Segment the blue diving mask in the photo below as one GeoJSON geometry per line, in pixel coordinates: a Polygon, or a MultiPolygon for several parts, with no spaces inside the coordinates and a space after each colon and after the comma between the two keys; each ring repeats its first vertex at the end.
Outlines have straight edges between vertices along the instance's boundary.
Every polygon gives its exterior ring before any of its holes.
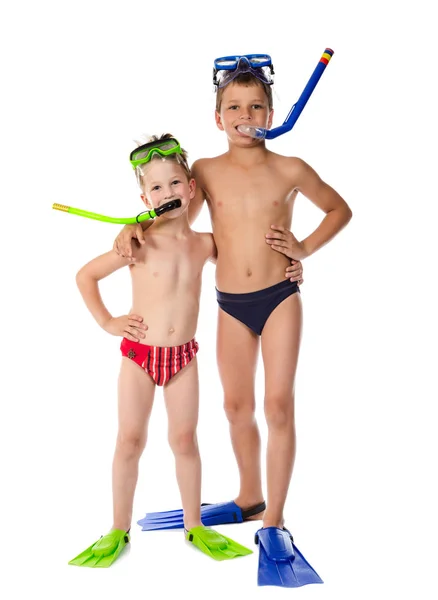
{"type": "Polygon", "coordinates": [[[251,54],[247,55],[226,56],[215,59],[213,73],[213,82],[216,88],[222,88],[227,85],[239,75],[243,73],[250,73],[261,81],[267,85],[273,85],[273,80],[274,70],[270,56],[266,54],[251,54]]]}

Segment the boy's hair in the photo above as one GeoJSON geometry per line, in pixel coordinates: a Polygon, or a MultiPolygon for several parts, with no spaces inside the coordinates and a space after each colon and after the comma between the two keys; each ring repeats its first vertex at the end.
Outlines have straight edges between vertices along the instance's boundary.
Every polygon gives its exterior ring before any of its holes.
{"type": "MultiPolygon", "coordinates": [[[[267,97],[269,110],[272,110],[273,106],[272,86],[266,84],[249,72],[244,72],[246,73],[241,73],[231,81],[228,85],[233,84],[255,86],[261,87],[264,91],[267,97]]],[[[217,89],[216,100],[216,111],[220,112],[221,105],[223,93],[227,86],[217,89]]]]}
{"type": "MultiPolygon", "coordinates": [[[[181,165],[186,175],[188,182],[192,178],[190,169],[188,163],[188,152],[181,147],[182,154],[177,153],[162,157],[158,154],[153,155],[151,161],[157,158],[164,160],[169,160],[181,165]]],[[[146,143],[160,141],[173,138],[174,139],[176,137],[169,133],[165,133],[160,136],[154,135],[148,137],[143,141],[139,141],[135,140],[138,148],[146,143]]],[[[139,165],[135,170],[137,181],[142,190],[142,184],[143,172],[142,167],[145,165],[139,165]]]]}

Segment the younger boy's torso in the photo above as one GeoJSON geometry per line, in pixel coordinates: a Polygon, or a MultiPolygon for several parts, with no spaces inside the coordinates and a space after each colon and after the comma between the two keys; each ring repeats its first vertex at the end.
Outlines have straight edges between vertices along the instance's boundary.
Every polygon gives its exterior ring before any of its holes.
{"type": "Polygon", "coordinates": [[[214,237],[218,251],[216,274],[217,287],[221,292],[240,293],[253,292],[276,284],[284,280],[286,267],[290,264],[290,260],[282,254],[273,250],[265,241],[265,236],[270,230],[271,225],[280,225],[290,230],[294,201],[297,194],[293,180],[294,160],[268,151],[263,162],[247,167],[232,162],[228,154],[199,161],[197,171],[198,185],[204,190],[210,213],[214,237]]]}
{"type": "Polygon", "coordinates": [[[142,316],[148,328],[142,343],[157,346],[177,346],[190,341],[195,335],[198,318],[203,266],[212,254],[214,243],[211,234],[191,231],[188,235],[180,239],[159,232],[155,233],[152,226],[146,238],[146,243],[133,251],[137,261],[130,266],[132,282],[132,305],[131,312],[142,316]]]}

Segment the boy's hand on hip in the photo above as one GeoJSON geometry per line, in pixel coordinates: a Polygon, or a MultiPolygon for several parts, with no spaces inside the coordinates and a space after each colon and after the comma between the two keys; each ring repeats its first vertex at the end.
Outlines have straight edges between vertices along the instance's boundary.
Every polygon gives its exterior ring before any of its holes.
{"type": "Polygon", "coordinates": [[[134,263],[136,259],[132,255],[132,240],[135,239],[141,244],[145,244],[144,233],[140,224],[136,224],[134,225],[126,225],[120,232],[114,242],[113,248],[116,253],[125,258],[129,258],[134,263]]]}
{"type": "Polygon", "coordinates": [[[272,231],[265,236],[266,242],[270,245],[272,249],[283,254],[291,259],[300,260],[307,257],[306,252],[303,244],[297,240],[293,234],[288,230],[281,226],[271,225],[271,229],[272,231]]]}
{"type": "Polygon", "coordinates": [[[303,277],[303,267],[301,262],[296,260],[291,259],[291,266],[287,267],[285,273],[285,277],[289,278],[291,282],[297,282],[299,286],[304,282],[303,277]]]}
{"type": "Polygon", "coordinates": [[[143,323],[143,317],[133,314],[117,317],[111,318],[103,327],[104,330],[112,335],[124,337],[131,341],[139,341],[145,337],[145,332],[149,327],[143,323]]]}

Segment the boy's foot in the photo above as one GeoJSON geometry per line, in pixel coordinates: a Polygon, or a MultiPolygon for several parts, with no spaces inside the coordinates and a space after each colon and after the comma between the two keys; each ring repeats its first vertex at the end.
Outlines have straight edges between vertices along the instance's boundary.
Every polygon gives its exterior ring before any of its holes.
{"type": "Polygon", "coordinates": [[[187,531],[196,527],[198,527],[202,526],[202,522],[198,521],[193,521],[193,520],[191,521],[185,521],[184,524],[184,530],[187,531]]]}
{"type": "Polygon", "coordinates": [[[284,517],[279,520],[270,518],[269,515],[266,515],[266,511],[263,520],[263,528],[273,527],[276,528],[280,529],[284,529],[284,523],[285,525],[284,517]]]}
{"type": "Polygon", "coordinates": [[[202,526],[190,529],[189,531],[185,530],[185,536],[188,541],[192,543],[205,554],[218,561],[232,559],[241,556],[252,554],[252,550],[242,546],[233,540],[223,535],[212,529],[202,526]]]}
{"type": "Polygon", "coordinates": [[[88,567],[110,567],[118,557],[124,548],[130,541],[129,533],[127,531],[115,529],[106,534],[84,551],[69,562],[72,565],[88,567]]]}

